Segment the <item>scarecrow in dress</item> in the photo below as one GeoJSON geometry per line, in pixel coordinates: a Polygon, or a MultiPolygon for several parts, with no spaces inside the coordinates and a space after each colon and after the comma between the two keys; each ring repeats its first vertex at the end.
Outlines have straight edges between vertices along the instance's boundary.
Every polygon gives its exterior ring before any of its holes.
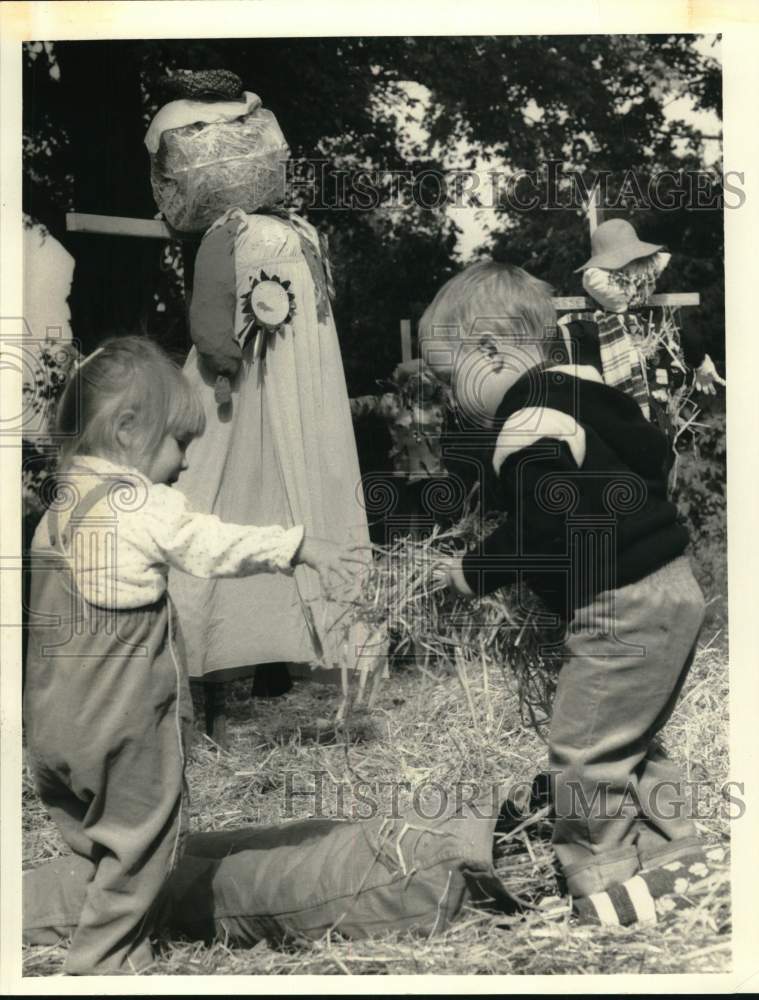
{"type": "MultiPolygon", "coordinates": [[[[368,546],[369,536],[351,415],[319,237],[311,225],[283,209],[288,147],[275,119],[254,93],[241,93],[240,79],[224,71],[180,73],[169,80],[178,99],[159,110],[146,135],[154,195],[169,224],[180,232],[204,231],[195,262],[189,321],[192,346],[184,371],[202,398],[207,418],[206,433],[187,448],[189,466],[177,483],[194,508],[236,523],[303,525],[315,537],[368,546]]],[[[276,663],[301,664],[339,672],[346,694],[349,675],[359,667],[363,687],[366,668],[379,663],[379,654],[366,650],[366,636],[356,629],[347,636],[332,628],[342,609],[337,594],[324,594],[317,574],[299,565],[292,576],[267,574],[239,579],[201,580],[173,571],[168,588],[178,609],[191,677],[210,683],[252,676],[257,665],[276,663]]],[[[214,731],[218,742],[225,741],[223,719],[214,731]]],[[[211,729],[219,711],[207,712],[211,729]]]]}

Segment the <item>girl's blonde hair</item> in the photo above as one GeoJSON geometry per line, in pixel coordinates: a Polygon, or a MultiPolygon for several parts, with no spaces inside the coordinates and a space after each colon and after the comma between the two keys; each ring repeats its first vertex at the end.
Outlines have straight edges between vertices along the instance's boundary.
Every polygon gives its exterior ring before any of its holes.
{"type": "Polygon", "coordinates": [[[119,416],[129,410],[134,414],[137,458],[130,456],[132,465],[152,459],[165,435],[171,433],[184,440],[201,434],[205,427],[205,417],[200,399],[180,369],[156,343],[143,336],[112,337],[83,362],[73,374],[62,395],[57,410],[56,429],[61,444],[59,469],[65,469],[76,454],[90,454],[122,461],[124,456],[116,436],[119,416]]]}
{"type": "Polygon", "coordinates": [[[545,282],[532,276],[518,266],[490,261],[472,264],[449,280],[440,290],[422,315],[419,326],[419,339],[463,339],[485,331],[549,343],[554,343],[557,337],[556,312],[552,302],[552,287],[545,282]]]}

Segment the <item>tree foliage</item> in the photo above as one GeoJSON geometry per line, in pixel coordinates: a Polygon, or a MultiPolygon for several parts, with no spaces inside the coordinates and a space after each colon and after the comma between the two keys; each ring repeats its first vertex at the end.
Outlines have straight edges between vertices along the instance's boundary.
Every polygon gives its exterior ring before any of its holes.
{"type": "MultiPolygon", "coordinates": [[[[24,70],[25,210],[65,243],[78,260],[71,319],[86,351],[111,330],[141,326],[178,351],[187,346],[177,252],[146,240],[113,239],[65,233],[65,210],[152,217],[155,213],[142,135],[158,104],[155,79],[169,69],[224,67],[237,72],[277,115],[296,161],[321,161],[327,169],[316,175],[309,205],[293,200],[330,237],[337,289],[336,314],[351,392],[369,391],[376,378],[387,377],[399,358],[398,320],[417,317],[436,289],[461,263],[456,254],[456,213],[437,203],[422,208],[407,196],[399,206],[388,179],[391,171],[447,171],[487,164],[506,174],[560,161],[562,174],[610,172],[612,190],[619,191],[627,170],[645,178],[661,170],[703,170],[704,138],[692,124],[667,118],[666,103],[687,95],[698,109],[720,113],[720,66],[693,46],[694,35],[302,38],[29,43],[24,70]],[[373,207],[328,208],[334,170],[376,170],[373,207]]],[[[695,322],[705,326],[710,352],[721,358],[722,213],[682,209],[668,212],[629,211],[644,237],[667,243],[674,252],[669,278],[680,290],[701,290],[705,305],[695,322]]],[[[587,255],[587,226],[578,208],[520,210],[502,203],[498,228],[482,251],[525,265],[564,292],[578,291],[574,270],[587,255]]]]}

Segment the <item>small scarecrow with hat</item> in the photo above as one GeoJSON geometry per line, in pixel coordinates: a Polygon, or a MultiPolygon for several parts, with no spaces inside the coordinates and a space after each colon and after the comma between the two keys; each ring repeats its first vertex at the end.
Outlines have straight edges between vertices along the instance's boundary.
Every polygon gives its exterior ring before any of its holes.
{"type": "Polygon", "coordinates": [[[623,390],[635,399],[648,419],[655,418],[671,432],[667,408],[671,393],[682,385],[690,369],[694,372],[693,385],[699,391],[714,395],[717,384],[725,385],[697,334],[680,330],[670,311],[665,313],[663,322],[655,323],[652,313],[630,312],[645,307],[655,289],[656,282],[668,265],[671,257],[662,246],[641,241],[632,225],[624,219],[611,219],[598,226],[591,237],[592,256],[577,270],[582,272],[584,290],[601,307],[592,313],[568,314],[561,321],[571,334],[587,341],[579,352],[599,366],[606,383],[623,390]],[[588,344],[588,319],[597,332],[597,343],[588,344]]]}

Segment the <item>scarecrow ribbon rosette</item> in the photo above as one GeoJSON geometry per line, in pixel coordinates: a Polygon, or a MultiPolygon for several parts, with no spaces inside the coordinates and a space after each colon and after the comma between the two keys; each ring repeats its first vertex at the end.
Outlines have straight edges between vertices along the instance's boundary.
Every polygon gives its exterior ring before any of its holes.
{"type": "Polygon", "coordinates": [[[255,337],[253,356],[258,359],[264,360],[269,339],[291,322],[296,310],[294,294],[290,291],[290,281],[280,279],[278,275],[270,276],[262,269],[258,276],[250,279],[251,287],[242,297],[242,311],[246,321],[238,336],[239,346],[244,347],[251,337],[255,337]]]}

